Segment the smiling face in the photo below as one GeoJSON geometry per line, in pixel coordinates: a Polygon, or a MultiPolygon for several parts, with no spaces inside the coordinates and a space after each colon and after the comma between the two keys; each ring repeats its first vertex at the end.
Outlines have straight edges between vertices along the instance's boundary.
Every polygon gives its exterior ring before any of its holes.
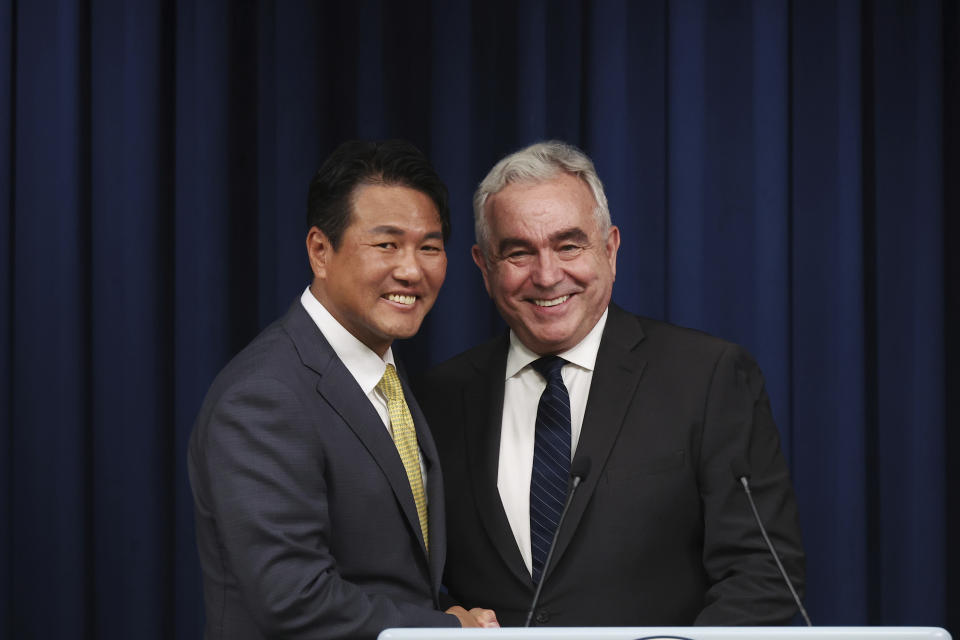
{"type": "Polygon", "coordinates": [[[473,248],[473,258],[482,272],[487,290],[507,323],[525,345],[538,354],[560,353],[576,345],[590,332],[608,306],[615,277],[619,232],[614,225],[605,233],[599,228],[593,213],[596,204],[589,188],[580,178],[561,172],[555,178],[539,183],[512,183],[488,198],[484,209],[489,227],[489,241],[485,253],[477,244],[473,248]]]}
{"type": "Polygon", "coordinates": [[[353,195],[350,221],[335,251],[324,233],[314,226],[308,232],[307,247],[314,278],[311,288],[313,294],[340,324],[367,346],[382,356],[394,339],[411,337],[417,332],[426,314],[434,303],[445,276],[446,264],[440,217],[432,200],[422,192],[403,186],[370,184],[358,186],[353,195]]]}

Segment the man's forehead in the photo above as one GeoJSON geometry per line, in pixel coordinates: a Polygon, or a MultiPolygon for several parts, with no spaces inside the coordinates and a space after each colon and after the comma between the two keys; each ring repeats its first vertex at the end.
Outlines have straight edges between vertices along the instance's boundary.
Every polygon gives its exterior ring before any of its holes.
{"type": "Polygon", "coordinates": [[[550,239],[578,232],[589,235],[599,230],[592,202],[562,199],[534,199],[520,202],[502,203],[492,208],[486,216],[493,237],[505,238],[512,237],[532,237],[550,239]]]}
{"type": "Polygon", "coordinates": [[[509,184],[489,198],[485,207],[488,218],[493,214],[500,218],[512,218],[521,217],[521,221],[531,217],[564,213],[568,215],[592,215],[596,207],[596,202],[588,185],[578,177],[568,174],[560,174],[553,179],[539,182],[521,182],[509,184]]]}
{"type": "Polygon", "coordinates": [[[421,231],[428,226],[431,233],[434,229],[442,231],[443,221],[436,204],[428,194],[414,188],[398,184],[373,183],[357,185],[351,197],[347,227],[361,233],[368,234],[377,233],[398,234],[411,229],[411,225],[421,231]]]}

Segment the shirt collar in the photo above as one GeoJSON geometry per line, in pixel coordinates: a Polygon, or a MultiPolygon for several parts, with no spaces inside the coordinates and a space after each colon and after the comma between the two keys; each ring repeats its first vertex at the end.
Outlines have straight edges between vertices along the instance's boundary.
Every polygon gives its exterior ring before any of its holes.
{"type": "MultiPolygon", "coordinates": [[[[602,316],[588,334],[576,345],[570,349],[557,355],[571,363],[589,371],[593,371],[595,364],[603,331],[608,315],[608,309],[605,309],[602,316]]],[[[508,379],[514,376],[541,356],[525,346],[511,329],[510,334],[510,344],[508,352],[505,378],[508,379]]]]}
{"type": "Polygon", "coordinates": [[[377,385],[385,372],[386,364],[395,364],[391,346],[382,358],[344,328],[314,296],[308,286],[301,296],[301,303],[343,363],[356,380],[365,394],[369,394],[377,385]]]}

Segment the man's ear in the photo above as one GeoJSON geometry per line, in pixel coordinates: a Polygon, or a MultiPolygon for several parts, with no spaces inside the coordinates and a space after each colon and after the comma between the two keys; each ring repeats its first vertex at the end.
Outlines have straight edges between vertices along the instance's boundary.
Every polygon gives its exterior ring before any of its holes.
{"type": "Polygon", "coordinates": [[[306,239],[306,246],[311,270],[315,279],[325,279],[327,263],[333,251],[333,248],[327,236],[316,226],[312,226],[308,232],[306,239]]]}
{"type": "Polygon", "coordinates": [[[609,230],[606,242],[606,246],[607,258],[610,264],[611,269],[614,279],[616,275],[616,261],[618,249],[620,245],[620,236],[618,227],[612,225],[609,230]]]}
{"type": "Polygon", "coordinates": [[[480,270],[482,274],[486,290],[491,297],[492,297],[491,289],[488,272],[488,264],[481,248],[477,243],[472,248],[471,253],[473,260],[480,270]]]}

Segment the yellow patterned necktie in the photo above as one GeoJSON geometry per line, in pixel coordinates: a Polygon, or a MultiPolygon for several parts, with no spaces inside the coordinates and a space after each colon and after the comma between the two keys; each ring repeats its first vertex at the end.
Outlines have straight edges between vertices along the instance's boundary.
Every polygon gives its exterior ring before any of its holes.
{"type": "Polygon", "coordinates": [[[416,505],[425,546],[429,547],[428,537],[427,504],[421,473],[418,442],[412,417],[405,399],[399,378],[393,365],[387,363],[386,370],[377,387],[386,397],[394,441],[406,471],[416,505]]]}

